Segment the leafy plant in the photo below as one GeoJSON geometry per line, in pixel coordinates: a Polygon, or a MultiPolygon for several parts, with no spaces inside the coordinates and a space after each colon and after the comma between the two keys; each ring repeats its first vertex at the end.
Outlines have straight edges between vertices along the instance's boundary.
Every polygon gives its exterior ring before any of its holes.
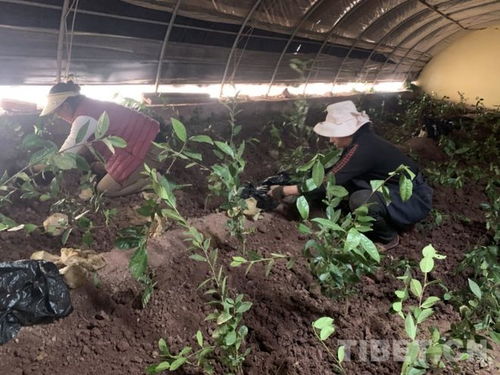
{"type": "Polygon", "coordinates": [[[335,371],[340,374],[345,374],[345,370],[342,365],[345,357],[345,347],[342,345],[337,348],[336,354],[327,346],[325,342],[335,331],[334,321],[333,318],[327,317],[321,317],[312,323],[313,331],[316,337],[333,360],[335,361],[334,368],[335,371]]]}
{"type": "MultiPolygon", "coordinates": [[[[191,351],[191,347],[184,347],[176,357],[166,353],[165,359],[174,359],[174,362],[164,361],[160,368],[172,371],[172,367],[186,363],[195,364],[202,367],[205,372],[212,373],[214,368],[205,359],[206,355],[212,352],[219,353],[219,360],[230,369],[231,373],[242,373],[241,365],[251,349],[243,350],[248,328],[242,324],[243,315],[251,308],[252,303],[245,300],[245,296],[241,294],[234,296],[227,286],[228,278],[225,274],[219,259],[219,250],[212,247],[210,238],[206,238],[202,233],[188,222],[178,211],[172,185],[164,176],[159,176],[154,169],[146,168],[154,191],[167,208],[157,209],[155,213],[160,217],[172,220],[185,230],[186,240],[190,245],[191,259],[201,262],[206,263],[210,273],[210,277],[201,283],[199,288],[205,288],[205,294],[211,295],[213,299],[209,303],[216,309],[204,319],[215,322],[216,327],[211,335],[216,347],[204,346],[203,341],[197,337],[200,350],[193,354],[196,360],[192,361],[188,355],[191,351]]],[[[158,365],[154,365],[147,371],[158,372],[158,365]]]]}
{"type": "Polygon", "coordinates": [[[229,113],[230,136],[228,141],[213,141],[214,148],[213,151],[220,162],[213,165],[209,168],[210,172],[208,179],[209,187],[212,194],[224,198],[224,202],[221,207],[226,210],[230,219],[227,223],[228,228],[231,235],[236,237],[243,245],[244,253],[246,250],[246,235],[250,232],[245,227],[245,217],[243,212],[247,207],[245,200],[241,198],[241,192],[242,188],[241,184],[240,177],[246,165],[243,155],[244,154],[246,142],[244,141],[237,143],[234,138],[241,132],[241,126],[236,124],[236,117],[238,113],[236,97],[228,103],[224,103],[229,113]]]}
{"type": "MultiPolygon", "coordinates": [[[[76,153],[71,152],[72,148],[83,146],[88,148],[97,157],[102,159],[93,146],[97,142],[103,142],[113,153],[116,146],[118,148],[126,147],[126,143],[122,138],[115,136],[106,136],[109,125],[109,119],[105,111],[99,118],[93,140],[80,144],[88,130],[89,123],[85,124],[79,131],[76,138],[76,145],[64,150],[59,150],[53,142],[43,138],[44,132],[39,128],[35,128],[35,132],[26,136],[22,142],[22,147],[31,153],[28,164],[18,172],[9,177],[6,173],[0,179],[0,207],[5,204],[10,203],[10,197],[15,193],[19,193],[22,199],[37,199],[41,201],[56,200],[51,208],[51,212],[66,211],[73,226],[67,229],[62,236],[62,241],[65,245],[69,235],[77,225],[78,221],[90,210],[97,212],[100,207],[100,200],[101,196],[94,191],[89,201],[90,205],[76,200],[71,192],[65,190],[62,183],[64,175],[69,170],[76,169],[83,172],[80,183],[81,187],[88,188],[93,185],[94,177],[86,160],[76,153]],[[50,172],[54,176],[47,188],[41,187],[36,181],[39,175],[44,176],[50,172]]],[[[4,219],[0,223],[0,230],[7,230],[15,227],[24,229],[29,232],[33,230],[33,224],[18,224],[11,220],[6,220],[4,215],[4,219]]],[[[91,226],[87,225],[84,232],[84,242],[90,243],[90,235],[91,226]]]]}
{"type": "MultiPolygon", "coordinates": [[[[342,200],[348,196],[348,192],[344,187],[335,185],[334,174],[328,174],[326,178],[326,197],[323,202],[326,206],[326,218],[315,218],[308,220],[310,207],[304,196],[299,197],[296,202],[297,208],[304,222],[299,225],[299,232],[313,237],[305,243],[305,255],[310,261],[311,270],[318,278],[325,293],[338,296],[349,292],[351,287],[364,275],[375,271],[380,261],[380,255],[375,245],[364,233],[371,231],[371,223],[374,219],[368,215],[368,203],[370,198],[353,212],[343,215],[339,205],[342,200]]],[[[410,199],[412,192],[412,180],[415,176],[408,167],[402,165],[388,175],[386,180],[371,181],[373,193],[380,192],[390,204],[390,197],[386,182],[399,175],[399,181],[400,193],[403,200],[410,199]]],[[[306,180],[303,189],[312,190],[321,184],[325,178],[324,168],[321,162],[314,161],[311,179],[306,180]]]]}
{"type": "MultiPolygon", "coordinates": [[[[429,286],[440,283],[438,280],[429,281],[429,273],[433,271],[436,259],[441,260],[447,257],[438,253],[432,245],[427,245],[422,251],[423,256],[419,264],[419,268],[423,275],[422,281],[417,278],[413,278],[409,268],[403,276],[397,277],[404,282],[404,288],[394,292],[399,299],[392,304],[392,309],[405,321],[405,331],[411,341],[408,346],[401,372],[402,375],[411,375],[426,374],[431,368],[444,368],[446,365],[446,358],[453,356],[453,351],[448,342],[437,328],[430,328],[431,338],[428,346],[424,349],[421,348],[418,340],[420,325],[430,317],[434,312],[433,306],[441,299],[436,296],[426,296],[429,286]],[[411,296],[417,299],[417,303],[412,305],[407,303],[411,296]]],[[[467,359],[466,353],[459,359],[467,359]]]]}
{"type": "Polygon", "coordinates": [[[497,245],[492,245],[488,246],[481,246],[466,254],[464,259],[458,267],[458,272],[462,273],[472,271],[472,275],[468,279],[466,289],[451,294],[450,300],[457,309],[461,317],[459,322],[452,324],[451,331],[453,336],[464,341],[469,340],[473,340],[478,343],[484,340],[491,339],[498,344],[500,343],[500,265],[498,264],[499,254],[497,245]]]}

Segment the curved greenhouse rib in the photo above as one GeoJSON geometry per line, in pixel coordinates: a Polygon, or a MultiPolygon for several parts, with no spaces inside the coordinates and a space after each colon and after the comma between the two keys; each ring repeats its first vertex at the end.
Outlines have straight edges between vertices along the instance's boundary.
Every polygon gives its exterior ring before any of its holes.
{"type": "Polygon", "coordinates": [[[56,59],[57,69],[57,82],[58,84],[61,80],[62,65],[63,47],[65,31],[66,21],[67,13],[68,15],[69,0],[64,0],[64,1],[61,13],[59,28],[57,47],[57,55],[56,59]]]}
{"type": "MultiPolygon", "coordinates": [[[[401,41],[398,44],[393,50],[377,73],[375,77],[374,82],[375,84],[377,81],[379,76],[384,69],[387,63],[397,50],[399,50],[401,46],[405,43],[418,35],[420,31],[434,23],[432,20],[414,31],[401,41]]],[[[407,52],[397,65],[396,68],[392,73],[393,74],[402,61],[414,50],[414,46],[406,49],[407,52]]],[[[463,8],[449,14],[451,15],[467,11],[478,7],[477,5],[469,7],[463,8]]],[[[417,61],[418,61],[422,58],[423,54],[421,54],[418,58],[414,59],[408,72],[411,73],[411,69],[417,61]]],[[[485,5],[489,5],[493,3],[482,4],[485,5]]],[[[474,29],[467,28],[467,30],[472,30],[474,29]]],[[[436,29],[440,30],[441,28],[436,29]]]]}
{"type": "Polygon", "coordinates": [[[228,57],[221,82],[220,92],[220,96],[222,96],[224,86],[232,57],[239,41],[242,33],[246,26],[248,22],[251,18],[256,10],[259,6],[263,0],[256,0],[254,4],[248,13],[241,26],[237,35],[236,36],[229,54],[228,57]]]}
{"type": "Polygon", "coordinates": [[[351,46],[347,54],[343,59],[336,72],[332,79],[333,85],[335,85],[342,70],[345,63],[356,46],[361,39],[370,28],[383,20],[387,17],[394,12],[399,10],[413,0],[406,0],[384,13],[379,17],[374,19],[357,37],[353,44],[351,46]]]}
{"type": "Polygon", "coordinates": [[[158,63],[155,81],[155,92],[157,94],[161,75],[163,60],[167,44],[172,30],[177,13],[180,6],[181,0],[177,0],[175,7],[171,15],[167,30],[163,41],[161,50],[158,63]]]}
{"type": "Polygon", "coordinates": [[[266,96],[268,96],[274,83],[276,76],[283,58],[289,46],[297,33],[303,24],[310,16],[325,0],[317,0],[314,4],[304,15],[294,29],[280,55],[273,72],[269,85],[266,96]]]}
{"type": "Polygon", "coordinates": [[[347,10],[344,14],[339,17],[327,34],[316,55],[311,64],[310,69],[308,74],[304,85],[304,89],[303,93],[305,94],[307,87],[311,77],[313,68],[315,64],[322,52],[324,48],[328,43],[328,42],[335,31],[338,25],[342,24],[348,17],[353,12],[358,9],[361,5],[366,4],[363,0],[359,0],[354,6],[347,10]]]}

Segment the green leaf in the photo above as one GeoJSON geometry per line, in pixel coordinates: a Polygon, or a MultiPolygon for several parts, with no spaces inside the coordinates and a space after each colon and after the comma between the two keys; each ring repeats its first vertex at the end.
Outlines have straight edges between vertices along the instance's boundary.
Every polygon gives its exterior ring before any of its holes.
{"type": "Polygon", "coordinates": [[[116,153],[115,152],[114,146],[113,145],[107,138],[103,138],[101,141],[105,144],[112,154],[116,153]]]}
{"type": "Polygon", "coordinates": [[[325,176],[325,172],[323,166],[319,160],[316,162],[313,167],[312,174],[312,178],[316,186],[320,186],[323,182],[324,176],[325,176]]]}
{"type": "Polygon", "coordinates": [[[403,202],[404,202],[410,199],[411,195],[412,195],[413,185],[412,181],[407,178],[406,176],[402,175],[400,177],[399,183],[400,195],[403,202]]]}
{"type": "Polygon", "coordinates": [[[218,316],[217,321],[217,325],[219,325],[223,324],[228,321],[232,319],[233,317],[230,313],[226,312],[223,312],[218,316]]]}
{"type": "Polygon", "coordinates": [[[480,299],[482,298],[482,294],[481,290],[479,286],[476,282],[471,279],[468,279],[468,284],[470,289],[474,294],[474,295],[480,299]]]}
{"type": "Polygon", "coordinates": [[[433,314],[433,310],[429,308],[424,308],[420,313],[416,319],[417,319],[417,324],[420,324],[433,314]]]}
{"type": "Polygon", "coordinates": [[[334,321],[333,318],[329,317],[322,317],[313,322],[313,327],[321,330],[322,329],[329,326],[332,326],[334,321]]]}
{"type": "Polygon", "coordinates": [[[377,248],[373,242],[367,237],[363,234],[361,233],[359,234],[360,238],[360,242],[361,246],[370,256],[373,259],[377,262],[380,262],[380,255],[377,248]]]}
{"type": "Polygon", "coordinates": [[[196,338],[197,342],[200,347],[203,347],[203,335],[201,331],[199,329],[196,334],[196,338]]]}
{"type": "Polygon", "coordinates": [[[434,267],[434,261],[432,257],[426,257],[422,258],[419,264],[420,268],[422,272],[427,273],[431,271],[434,267]]]}
{"type": "Polygon", "coordinates": [[[196,135],[191,137],[190,136],[190,140],[195,142],[211,144],[212,145],[214,144],[212,138],[206,135],[196,135]]]}
{"type": "Polygon", "coordinates": [[[305,220],[308,218],[309,214],[309,205],[305,197],[303,196],[301,196],[297,199],[296,204],[297,208],[303,220],[305,220]]]}
{"type": "Polygon", "coordinates": [[[84,139],[87,133],[90,121],[87,121],[80,129],[77,134],[75,141],[76,144],[80,144],[84,139]]]}
{"type": "Polygon", "coordinates": [[[397,301],[392,304],[392,307],[395,312],[401,312],[402,310],[402,303],[401,301],[397,301]]]}
{"type": "Polygon", "coordinates": [[[339,363],[342,363],[345,358],[345,347],[344,345],[340,345],[337,352],[337,358],[339,363]]]}
{"type": "Polygon", "coordinates": [[[335,331],[335,327],[333,326],[328,326],[321,329],[320,334],[320,338],[323,342],[324,341],[330,337],[335,331]]]}
{"type": "Polygon", "coordinates": [[[169,352],[168,347],[166,342],[162,337],[158,342],[158,346],[161,354],[169,354],[169,352]]]}
{"type": "Polygon", "coordinates": [[[233,345],[236,341],[237,339],[237,335],[235,331],[233,330],[232,330],[224,337],[224,341],[225,345],[229,346],[233,345]]]}
{"type": "Polygon", "coordinates": [[[424,309],[432,307],[433,305],[439,301],[440,301],[440,298],[438,297],[432,296],[430,297],[429,297],[422,303],[421,308],[424,309]]]}
{"type": "Polygon", "coordinates": [[[336,231],[340,231],[345,232],[345,230],[337,224],[333,222],[330,220],[322,218],[315,218],[311,220],[311,221],[316,223],[320,225],[321,227],[330,229],[336,231]]]}
{"type": "Polygon", "coordinates": [[[24,229],[27,233],[31,233],[32,232],[38,228],[36,225],[28,223],[29,224],[24,224],[24,229]]]}
{"type": "Polygon", "coordinates": [[[241,314],[246,312],[247,311],[252,307],[252,303],[250,302],[244,302],[237,308],[236,312],[241,314]]]}
{"type": "Polygon", "coordinates": [[[430,257],[434,258],[437,253],[434,247],[430,244],[423,248],[422,253],[424,257],[430,257]]]}
{"type": "Polygon", "coordinates": [[[105,138],[109,143],[115,147],[120,148],[124,148],[127,146],[127,142],[122,138],[117,136],[109,136],[105,138]]]}
{"type": "Polygon", "coordinates": [[[193,254],[189,256],[190,259],[201,262],[205,262],[207,261],[204,257],[199,254],[193,254]]]}
{"type": "Polygon", "coordinates": [[[350,251],[356,248],[357,248],[361,241],[361,233],[356,230],[355,228],[351,228],[348,233],[347,236],[346,240],[344,244],[344,248],[346,251],[350,251]]]}
{"type": "Polygon", "coordinates": [[[61,240],[62,245],[66,245],[68,239],[71,232],[72,232],[73,228],[67,228],[62,235],[61,240]]]}
{"type": "Polygon", "coordinates": [[[190,158],[198,161],[202,161],[203,160],[202,155],[203,154],[188,151],[184,151],[184,155],[185,155],[190,158]]]}
{"type": "Polygon", "coordinates": [[[165,361],[158,364],[149,366],[146,370],[147,373],[150,374],[156,374],[166,370],[170,370],[170,366],[169,362],[165,361]]]}
{"type": "Polygon", "coordinates": [[[147,268],[148,264],[148,260],[147,253],[144,248],[138,248],[134,253],[131,258],[129,264],[129,268],[132,275],[135,279],[138,279],[146,273],[147,268]]]}
{"type": "Polygon", "coordinates": [[[234,151],[233,150],[227,143],[218,141],[215,141],[214,144],[223,152],[233,158],[235,157],[234,151]]]}
{"type": "Polygon", "coordinates": [[[406,294],[404,290],[399,290],[395,291],[396,296],[401,299],[405,298],[406,296],[406,294]]]}
{"type": "Polygon", "coordinates": [[[62,170],[69,170],[75,168],[76,168],[76,162],[74,157],[69,153],[65,153],[67,154],[55,154],[52,159],[53,164],[58,168],[62,170]]]}
{"type": "Polygon", "coordinates": [[[413,318],[411,314],[407,314],[405,321],[405,330],[408,336],[413,340],[415,340],[416,334],[416,327],[413,318]]]}
{"type": "Polygon", "coordinates": [[[370,183],[371,187],[373,192],[377,191],[384,185],[385,181],[383,180],[371,180],[370,183]]]}
{"type": "Polygon", "coordinates": [[[181,358],[178,358],[173,362],[170,364],[170,371],[174,371],[181,367],[185,362],[186,364],[187,358],[183,357],[179,357],[181,358]]]}
{"type": "Polygon", "coordinates": [[[412,279],[410,283],[410,289],[411,291],[415,296],[416,297],[420,298],[422,295],[423,289],[421,284],[419,280],[415,279],[412,279]]]}
{"type": "Polygon", "coordinates": [[[171,122],[173,127],[174,133],[178,139],[182,141],[182,142],[186,142],[187,138],[187,134],[186,129],[183,123],[178,120],[174,118],[171,118],[171,122]]]}
{"type": "Polygon", "coordinates": [[[312,233],[311,229],[304,224],[303,223],[299,223],[298,227],[298,231],[302,234],[310,234],[312,233]]]}
{"type": "Polygon", "coordinates": [[[103,112],[101,116],[99,118],[97,123],[96,130],[94,135],[95,139],[101,139],[107,132],[109,128],[109,118],[107,113],[103,112]]]}

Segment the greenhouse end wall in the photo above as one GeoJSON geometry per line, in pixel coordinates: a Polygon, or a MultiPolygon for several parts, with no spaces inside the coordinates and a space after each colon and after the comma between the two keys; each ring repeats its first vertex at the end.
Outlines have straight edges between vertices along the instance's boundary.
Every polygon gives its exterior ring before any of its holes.
{"type": "Polygon", "coordinates": [[[500,25],[483,30],[471,32],[453,43],[430,61],[423,70],[418,80],[418,84],[427,92],[434,93],[438,96],[447,96],[456,101],[460,100],[459,92],[464,94],[469,104],[476,104],[476,97],[484,98],[484,104],[491,108],[500,105],[500,76],[498,72],[500,57],[500,25]]]}

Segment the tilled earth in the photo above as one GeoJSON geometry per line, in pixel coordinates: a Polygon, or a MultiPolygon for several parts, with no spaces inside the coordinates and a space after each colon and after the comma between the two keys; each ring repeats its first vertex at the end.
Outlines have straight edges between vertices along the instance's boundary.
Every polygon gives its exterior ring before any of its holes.
{"type": "MultiPolygon", "coordinates": [[[[352,295],[340,300],[324,297],[301,255],[306,239],[296,231],[297,223],[276,213],[265,213],[261,220],[251,224],[255,229],[248,239],[247,247],[264,255],[275,251],[300,256],[296,264],[291,271],[278,262],[266,278],[263,266],[256,265],[246,276],[244,269],[227,267],[232,256],[240,255],[238,244],[224,232],[225,214],[214,212],[215,202],[205,202],[206,190],[205,175],[192,169],[185,170],[179,165],[171,171],[177,182],[192,184],[178,196],[181,212],[206,231],[216,237],[229,277],[229,286],[237,293],[244,293],[253,306],[243,319],[249,330],[247,345],[251,349],[243,368],[245,374],[253,375],[274,374],[306,375],[333,374],[332,361],[312,333],[311,322],[322,316],[330,316],[335,319],[337,330],[328,343],[333,349],[340,340],[357,340],[358,346],[353,346],[350,360],[345,363],[347,374],[360,375],[399,374],[401,363],[391,353],[385,358],[369,348],[376,339],[391,343],[405,338],[403,321],[389,310],[395,298],[394,291],[402,285],[396,278],[402,271],[401,263],[405,260],[415,263],[421,257],[421,248],[430,243],[448,258],[438,262],[433,276],[442,280],[451,290],[464,287],[467,277],[455,271],[464,254],[485,239],[484,216],[479,206],[486,199],[476,186],[459,190],[435,186],[434,205],[446,218],[440,226],[430,217],[402,236],[401,244],[385,256],[380,271],[363,281],[352,295]],[[363,345],[367,345],[367,355],[363,353],[363,345]]],[[[159,338],[165,338],[173,352],[188,344],[195,345],[194,335],[199,328],[209,337],[212,324],[203,321],[210,309],[207,297],[196,287],[208,276],[205,266],[190,259],[180,229],[170,228],[149,243],[150,263],[155,276],[156,287],[150,304],[144,309],[139,308],[139,289],[128,273],[127,266],[130,253],[112,248],[117,229],[130,225],[132,218],[121,213],[109,227],[97,222],[103,228],[96,233],[95,249],[104,254],[108,264],[99,274],[99,283],[92,283],[71,292],[74,311],[70,316],[50,324],[22,328],[17,337],[0,348],[1,374],[86,374],[143,374],[147,366],[160,360],[156,344],[159,338]]],[[[27,259],[35,250],[47,250],[57,254],[61,246],[59,240],[38,232],[27,236],[20,232],[11,233],[1,232],[0,260],[27,259]]],[[[248,149],[249,169],[248,180],[255,180],[276,172],[265,151],[271,145],[264,144],[248,149]]],[[[49,204],[16,200],[7,213],[19,221],[40,222],[47,215],[49,204]]],[[[441,302],[427,324],[447,328],[458,316],[449,305],[441,302]]],[[[481,368],[479,362],[469,361],[458,370],[452,370],[448,374],[492,374],[499,369],[492,366],[481,368]]],[[[122,210],[139,205],[142,199],[140,195],[104,202],[106,208],[118,208],[122,210]]],[[[187,368],[176,371],[180,374],[199,374],[195,369],[187,368]]],[[[72,235],[68,246],[78,246],[80,237],[72,235]]],[[[219,366],[216,373],[225,373],[219,366]]]]}

